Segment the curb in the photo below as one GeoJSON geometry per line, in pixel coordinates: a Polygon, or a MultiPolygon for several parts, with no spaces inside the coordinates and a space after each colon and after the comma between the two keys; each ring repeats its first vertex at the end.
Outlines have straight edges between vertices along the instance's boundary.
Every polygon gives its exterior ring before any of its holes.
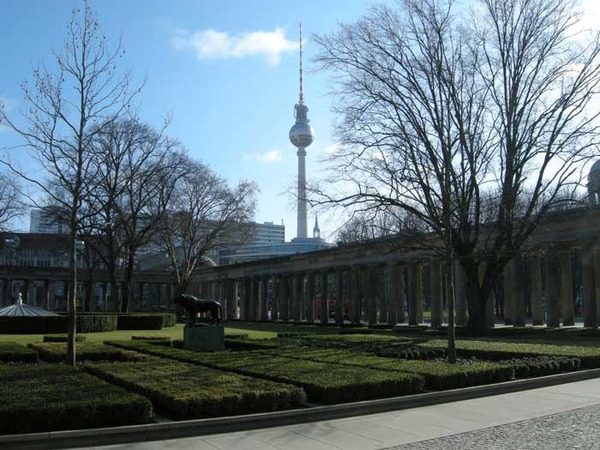
{"type": "Polygon", "coordinates": [[[0,448],[13,449],[53,449],[122,444],[137,442],[164,440],[265,428],[358,416],[432,405],[515,392],[598,378],[600,378],[600,369],[595,369],[521,380],[517,380],[490,385],[476,386],[445,391],[424,393],[407,396],[301,409],[246,415],[131,426],[0,436],[0,448]]]}

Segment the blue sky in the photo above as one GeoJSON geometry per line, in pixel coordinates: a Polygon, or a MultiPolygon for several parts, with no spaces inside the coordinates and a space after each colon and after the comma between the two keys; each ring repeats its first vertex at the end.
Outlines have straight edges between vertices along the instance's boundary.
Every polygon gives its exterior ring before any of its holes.
{"type": "MultiPolygon", "coordinates": [[[[133,80],[139,83],[147,76],[147,83],[138,99],[140,119],[158,127],[169,112],[173,115],[168,134],[182,142],[193,156],[202,160],[233,185],[243,178],[255,180],[260,189],[256,221],[285,222],[287,241],[296,235],[295,199],[289,192],[295,184],[297,159],[295,149],[288,140],[288,130],[294,124],[293,107],[298,98],[298,21],[303,22],[305,77],[305,101],[309,108],[309,117],[316,132],[316,141],[308,148],[307,169],[309,179],[324,168],[319,159],[333,145],[332,132],[331,98],[327,94],[327,74],[315,72],[311,59],[316,50],[310,43],[310,34],[334,32],[339,22],[353,22],[362,16],[374,0],[89,0],[113,46],[121,35],[126,53],[119,68],[131,71],[133,80]]],[[[25,80],[30,80],[31,69],[43,63],[52,64],[52,49],[61,50],[72,7],[82,5],[82,1],[64,0],[0,0],[0,54],[3,60],[0,75],[0,96],[14,114],[23,106],[20,85],[25,80]]],[[[0,131],[0,148],[16,143],[14,136],[5,129],[0,131]]],[[[320,220],[323,237],[329,238],[335,229],[325,217],[320,220]]],[[[309,210],[309,235],[315,217],[309,210]]],[[[28,227],[28,221],[18,227],[28,227]]]]}

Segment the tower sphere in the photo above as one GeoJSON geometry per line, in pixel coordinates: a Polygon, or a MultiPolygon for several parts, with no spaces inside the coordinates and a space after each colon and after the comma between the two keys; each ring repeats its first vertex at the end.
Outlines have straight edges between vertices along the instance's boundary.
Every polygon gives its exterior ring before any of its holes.
{"type": "Polygon", "coordinates": [[[314,139],[315,134],[313,129],[308,122],[296,122],[291,128],[289,134],[289,138],[292,144],[296,147],[301,148],[305,148],[311,145],[314,139]]]}

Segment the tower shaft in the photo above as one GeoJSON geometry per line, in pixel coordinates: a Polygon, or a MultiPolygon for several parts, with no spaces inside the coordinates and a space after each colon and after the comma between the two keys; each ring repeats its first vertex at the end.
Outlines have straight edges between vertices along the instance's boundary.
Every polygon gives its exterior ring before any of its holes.
{"type": "Polygon", "coordinates": [[[298,149],[297,153],[298,159],[298,172],[297,201],[297,238],[307,238],[307,209],[306,186],[306,165],[305,163],[306,151],[303,147],[298,149]]]}

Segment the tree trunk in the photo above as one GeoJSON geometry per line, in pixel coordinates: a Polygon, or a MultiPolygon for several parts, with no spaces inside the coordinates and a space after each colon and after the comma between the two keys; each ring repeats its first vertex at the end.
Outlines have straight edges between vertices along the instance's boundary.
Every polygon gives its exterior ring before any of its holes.
{"type": "Polygon", "coordinates": [[[72,223],[70,236],[69,263],[68,314],[68,328],[67,332],[68,336],[67,351],[67,363],[74,367],[76,366],[76,292],[77,280],[76,257],[76,235],[75,230],[76,228],[72,223]]]}
{"type": "Polygon", "coordinates": [[[485,334],[486,326],[485,316],[487,299],[488,295],[484,295],[484,293],[480,287],[479,275],[477,265],[465,267],[466,283],[466,295],[468,306],[469,315],[467,324],[467,328],[470,335],[475,336],[481,336],[485,334]]]}
{"type": "Polygon", "coordinates": [[[457,358],[456,351],[455,322],[455,302],[453,261],[451,254],[447,259],[445,265],[445,280],[447,304],[448,324],[447,332],[448,348],[448,361],[453,364],[456,363],[457,358]]]}

